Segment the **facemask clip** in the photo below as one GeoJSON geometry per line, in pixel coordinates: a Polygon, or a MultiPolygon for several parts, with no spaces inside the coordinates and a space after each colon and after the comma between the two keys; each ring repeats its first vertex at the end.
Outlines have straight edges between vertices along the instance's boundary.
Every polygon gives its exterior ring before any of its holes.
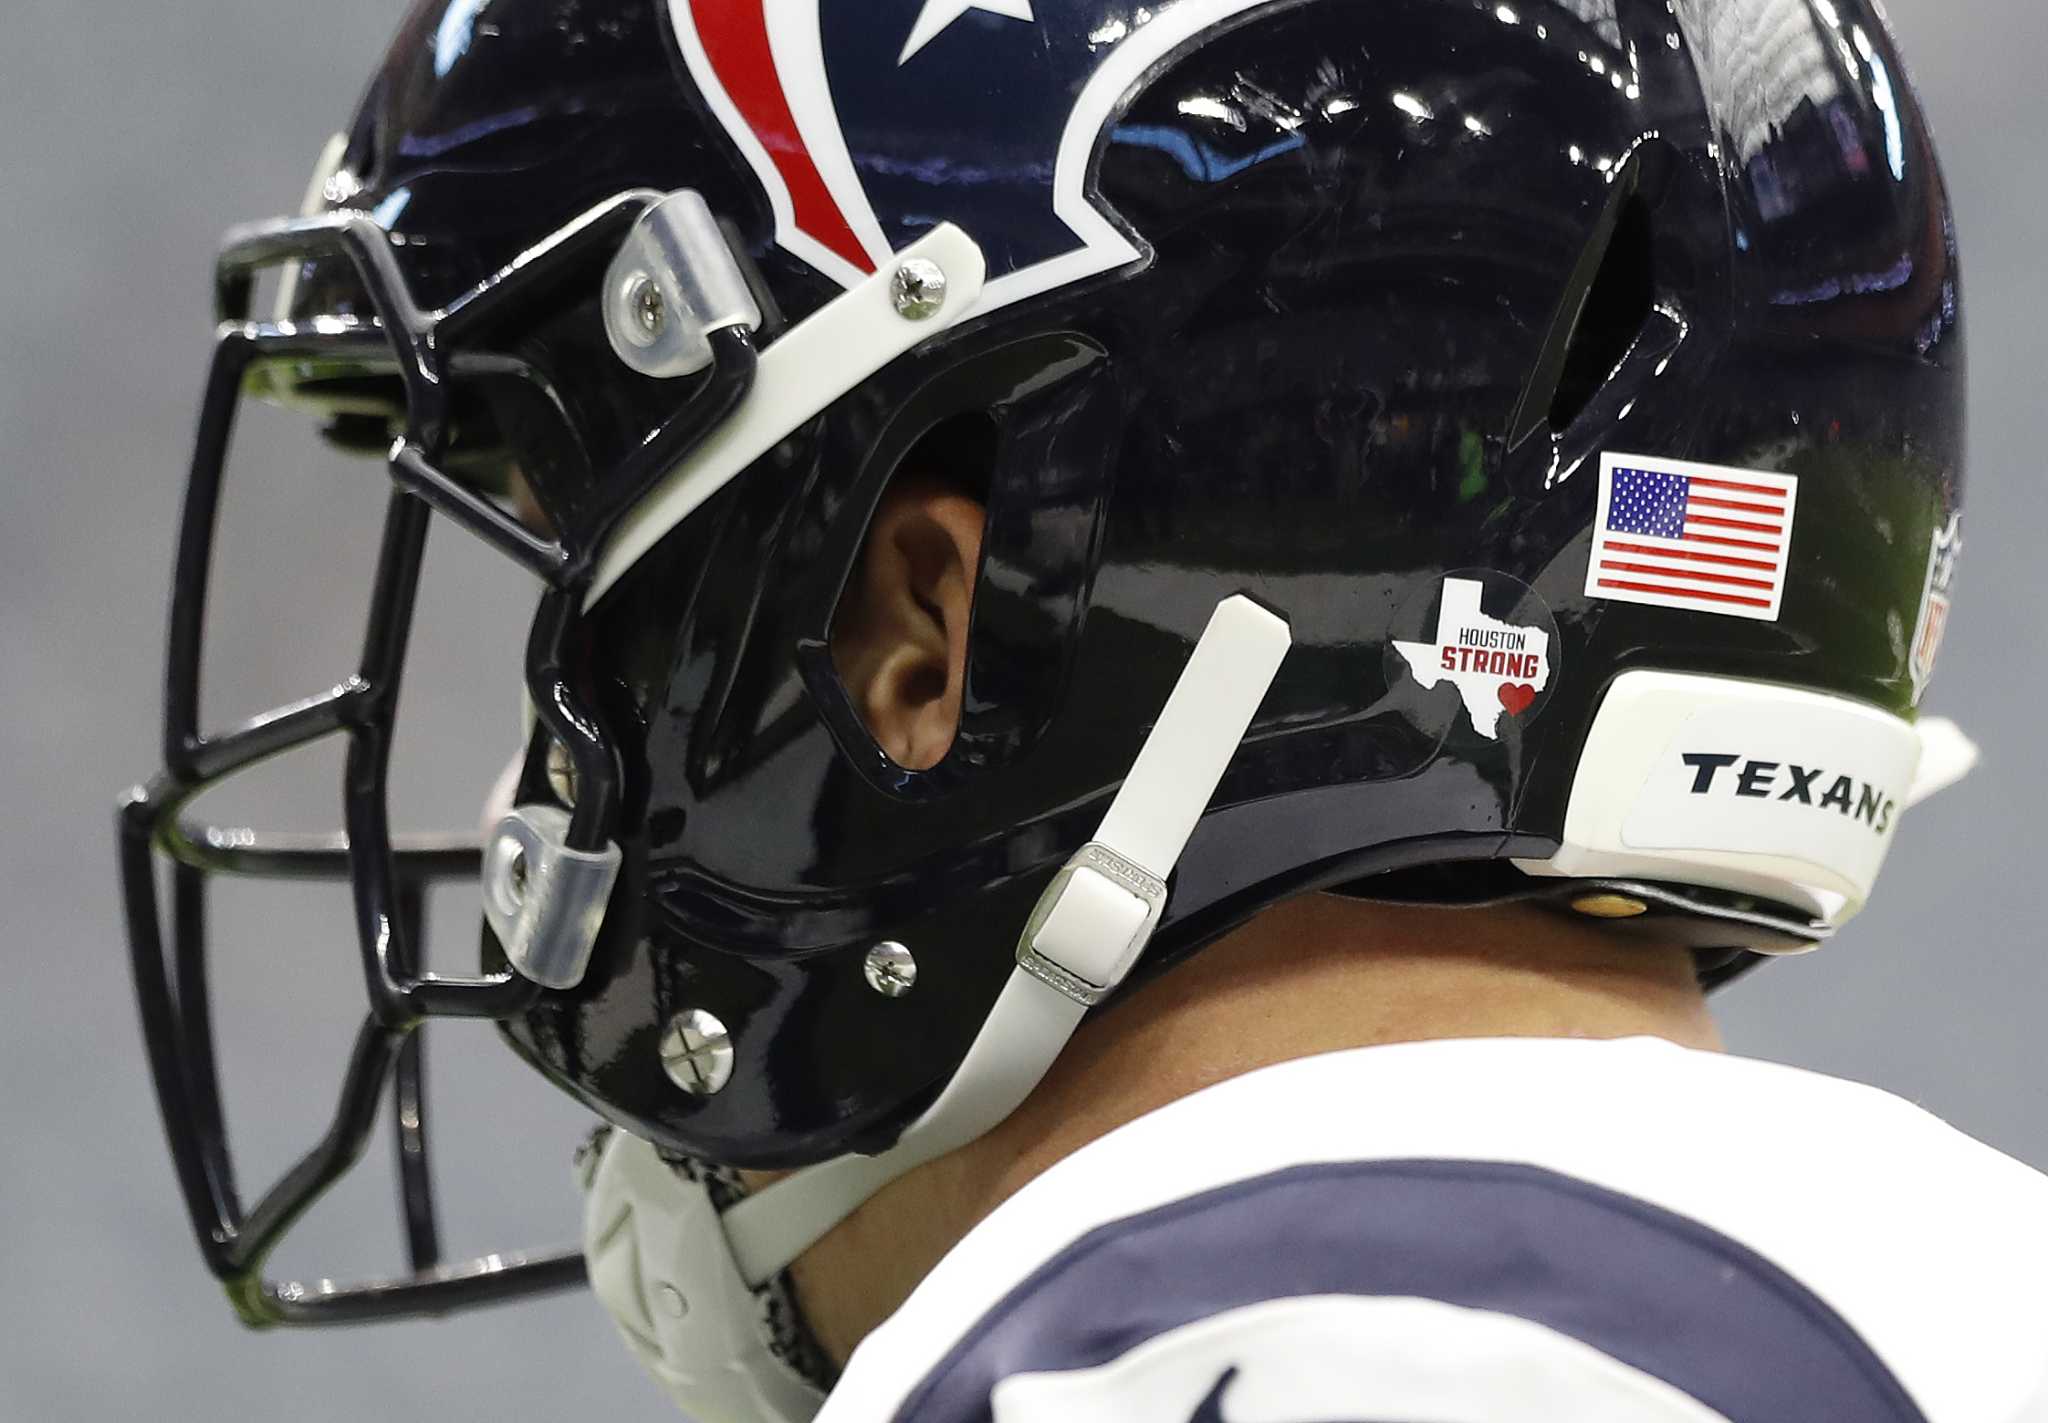
{"type": "Polygon", "coordinates": [[[761,309],[719,225],[700,193],[682,189],[649,206],[637,219],[606,273],[602,309],[609,343],[621,362],[641,374],[665,379],[691,375],[713,364],[709,332],[737,326],[758,330],[762,322],[761,309]]]}
{"type": "Polygon", "coordinates": [[[517,807],[498,822],[485,848],[482,879],[485,918],[500,941],[511,967],[527,979],[553,989],[573,988],[584,977],[622,857],[615,843],[595,852],[576,851],[566,845],[570,816],[559,808],[537,804],[517,807]]]}

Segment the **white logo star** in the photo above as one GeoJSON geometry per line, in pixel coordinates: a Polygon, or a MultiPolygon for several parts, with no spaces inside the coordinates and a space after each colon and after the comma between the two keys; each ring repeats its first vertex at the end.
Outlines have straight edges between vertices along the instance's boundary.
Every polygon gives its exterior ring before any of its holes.
{"type": "Polygon", "coordinates": [[[971,9],[1028,22],[1034,22],[1030,0],[926,0],[899,56],[899,67],[971,9]]]}

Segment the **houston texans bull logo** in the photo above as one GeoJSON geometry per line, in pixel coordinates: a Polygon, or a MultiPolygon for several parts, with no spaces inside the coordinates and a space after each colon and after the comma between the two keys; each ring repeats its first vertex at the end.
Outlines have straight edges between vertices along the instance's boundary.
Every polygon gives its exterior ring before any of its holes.
{"type": "Polygon", "coordinates": [[[1108,270],[1141,255],[1136,243],[1088,199],[1085,172],[1103,127],[1147,68],[1202,31],[1271,0],[690,0],[668,0],[691,75],[769,193],[779,245],[846,286],[854,285],[939,222],[956,223],[982,247],[990,278],[979,305],[986,310],[1108,270]]]}

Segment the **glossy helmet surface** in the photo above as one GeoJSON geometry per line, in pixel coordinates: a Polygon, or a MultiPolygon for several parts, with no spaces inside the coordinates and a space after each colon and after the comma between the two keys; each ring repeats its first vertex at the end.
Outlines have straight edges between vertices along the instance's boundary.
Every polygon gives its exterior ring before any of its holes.
{"type": "Polygon", "coordinates": [[[1213,608],[1242,592],[1288,620],[1294,647],[1181,860],[1142,971],[1157,972],[1280,897],[1313,887],[1444,903],[1611,892],[1699,951],[1708,977],[1825,936],[1843,906],[1711,872],[1555,873],[1589,732],[1617,678],[1654,670],[1816,693],[1910,721],[1922,687],[1931,556],[1962,501],[1963,361],[1953,228],[1927,130],[1880,17],[1866,0],[1378,0],[1034,0],[1030,7],[685,0],[422,0],[377,75],[324,187],[326,211],[375,255],[273,242],[240,255],[294,263],[289,322],[393,340],[392,285],[419,311],[461,313],[398,369],[280,348],[264,388],[326,414],[338,438],[432,454],[393,466],[406,500],[453,512],[548,580],[529,679],[540,717],[516,800],[558,805],[549,740],[570,744],[581,846],[616,843],[623,859],[586,974],[565,990],[523,983],[487,933],[483,982],[507,985],[458,1009],[499,1018],[520,1054],[605,1116],[672,1150],[737,1166],[788,1166],[885,1146],[952,1076],[1012,969],[1017,932],[1054,873],[1090,835],[1213,608]],[[950,754],[928,771],[894,765],[866,731],[828,653],[836,608],[890,477],[922,460],[972,483],[988,510],[961,724],[950,754]],[[943,223],[979,245],[988,279],[972,309],[783,433],[770,450],[630,565],[595,573],[621,521],[676,459],[743,397],[716,384],[943,223]],[[1586,589],[1611,455],[1790,476],[1798,499],[1773,617],[1629,602],[1586,589]],[[604,332],[605,266],[646,197],[697,191],[741,258],[762,316],[708,376],[664,380],[628,369],[604,332]],[[1477,584],[1486,615],[1547,638],[1547,670],[1484,716],[1417,678],[1396,642],[1429,643],[1451,583],[1477,584]],[[709,1096],[681,1092],[660,1061],[667,1024],[697,1009],[730,1029],[731,1081],[709,1096]],[[461,502],[512,467],[555,541],[461,502]],[[863,966],[883,941],[915,953],[914,992],[877,994],[863,966]],[[416,370],[432,359],[467,366],[424,423],[416,370]]]}

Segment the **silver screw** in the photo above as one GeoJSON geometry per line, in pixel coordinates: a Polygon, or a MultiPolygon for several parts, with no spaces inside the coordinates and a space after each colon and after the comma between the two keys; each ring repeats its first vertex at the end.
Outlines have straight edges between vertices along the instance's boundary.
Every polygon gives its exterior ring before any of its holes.
{"type": "Polygon", "coordinates": [[[636,273],[628,282],[624,298],[625,306],[632,319],[629,333],[640,345],[650,345],[660,336],[666,320],[665,301],[659,287],[647,273],[636,273]]]}
{"type": "Polygon", "coordinates": [[[924,320],[938,312],[944,303],[947,285],[945,273],[936,263],[924,258],[909,258],[895,270],[891,286],[893,303],[897,312],[909,320],[924,320]]]}
{"type": "Polygon", "coordinates": [[[905,945],[892,941],[883,941],[869,950],[864,961],[864,975],[871,988],[886,997],[897,998],[909,993],[916,983],[918,969],[913,956],[905,945]]]}
{"type": "Polygon", "coordinates": [[[720,1019],[705,1010],[693,1009],[673,1015],[659,1045],[663,1068],[674,1084],[693,1096],[710,1096],[721,1090],[730,1080],[735,1056],[728,1031],[720,1019]]]}
{"type": "Polygon", "coordinates": [[[658,1292],[664,1311],[674,1318],[681,1319],[687,1315],[689,1308],[687,1300],[673,1284],[663,1284],[659,1287],[658,1292]]]}
{"type": "Polygon", "coordinates": [[[578,780],[573,760],[566,745],[558,740],[550,740],[546,758],[546,772],[549,785],[556,797],[565,807],[572,808],[577,804],[578,780]]]}

